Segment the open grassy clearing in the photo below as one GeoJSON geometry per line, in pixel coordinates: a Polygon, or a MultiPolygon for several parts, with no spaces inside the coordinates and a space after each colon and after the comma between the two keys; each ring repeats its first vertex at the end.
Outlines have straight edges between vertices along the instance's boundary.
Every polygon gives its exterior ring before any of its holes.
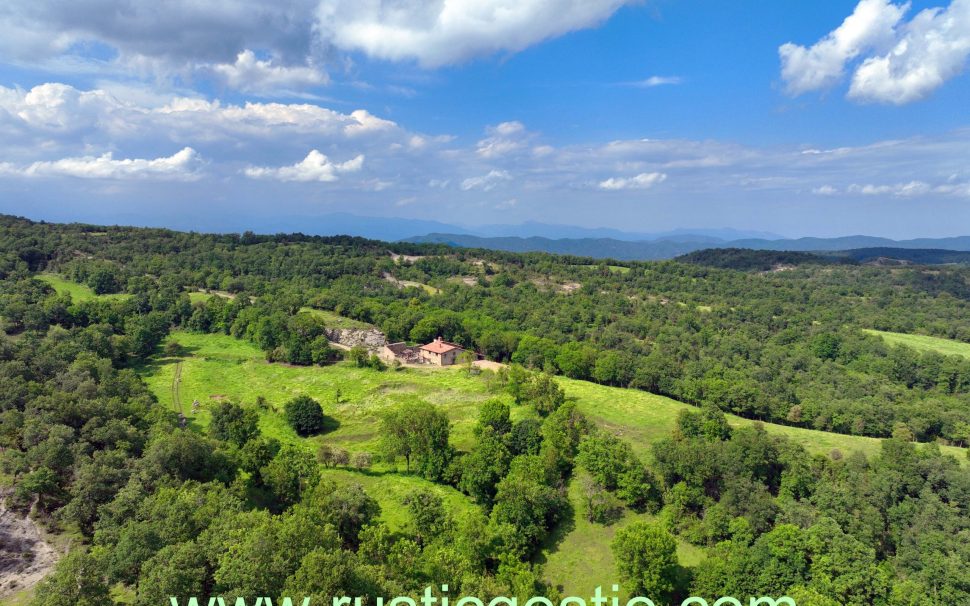
{"type": "Polygon", "coordinates": [[[199,303],[207,301],[214,295],[212,293],[196,291],[192,291],[188,293],[191,304],[199,303]]]}
{"type": "MultiPolygon", "coordinates": [[[[625,509],[621,517],[610,525],[599,524],[588,521],[584,512],[582,483],[581,478],[585,471],[577,470],[576,476],[571,480],[568,491],[570,506],[566,519],[562,521],[547,541],[541,552],[540,559],[545,565],[545,578],[559,589],[563,595],[590,595],[598,584],[608,589],[617,578],[611,544],[617,531],[637,521],[651,521],[655,517],[646,513],[641,514],[625,509]]],[[[695,566],[705,557],[704,550],[679,539],[677,553],[681,565],[690,567],[695,566]]],[[[623,592],[624,599],[631,596],[623,592]]]]}
{"type": "Polygon", "coordinates": [[[410,519],[403,502],[406,495],[418,488],[429,490],[442,498],[446,511],[458,519],[479,508],[466,496],[453,488],[434,483],[415,476],[368,471],[362,472],[346,469],[323,469],[322,477],[333,481],[339,485],[356,483],[361,485],[381,506],[381,519],[393,530],[404,530],[410,519]]]}
{"type": "Polygon", "coordinates": [[[395,277],[388,273],[384,273],[383,277],[387,281],[401,288],[419,288],[424,290],[428,295],[435,295],[440,293],[440,289],[430,285],[419,282],[407,280],[402,280],[395,277]]]}
{"type": "Polygon", "coordinates": [[[931,351],[946,355],[954,355],[970,358],[970,343],[966,343],[937,337],[899,333],[866,329],[865,332],[882,338],[891,345],[904,345],[919,351],[931,351]]]}
{"type": "MultiPolygon", "coordinates": [[[[160,358],[139,370],[149,386],[163,404],[173,407],[172,386],[178,360],[182,362],[180,390],[182,409],[193,425],[201,429],[207,427],[210,407],[220,400],[227,399],[254,406],[259,395],[266,399],[268,407],[260,411],[260,427],[263,432],[284,442],[301,441],[279,414],[286,401],[303,394],[317,399],[336,426],[335,430],[309,440],[317,444],[327,443],[354,452],[376,450],[380,411],[413,398],[421,399],[440,406],[447,412],[453,423],[453,442],[460,448],[470,448],[474,442],[472,432],[481,402],[493,397],[509,398],[500,392],[494,392],[485,377],[469,377],[459,369],[408,369],[382,372],[358,368],[348,363],[341,363],[328,367],[306,367],[267,363],[262,353],[252,344],[229,336],[176,332],[167,339],[180,343],[187,354],[180,358],[160,358]],[[198,414],[192,415],[192,403],[196,399],[201,405],[198,414]]],[[[515,415],[529,414],[525,407],[516,407],[515,415]]]]}
{"type": "Polygon", "coordinates": [[[79,302],[97,299],[124,299],[129,297],[130,295],[122,293],[115,294],[97,295],[89,286],[71,281],[59,275],[50,273],[45,273],[36,275],[36,278],[48,284],[59,294],[69,294],[74,302],[79,302]]]}
{"type": "MultiPolygon", "coordinates": [[[[564,388],[568,398],[574,398],[582,411],[589,417],[618,436],[630,442],[637,454],[649,462],[652,442],[670,434],[676,424],[677,414],[684,409],[694,409],[690,405],[665,397],[636,390],[607,387],[582,381],[560,378],[560,383],[564,388]]],[[[880,440],[876,438],[846,435],[766,423],[765,427],[769,433],[785,436],[813,453],[827,454],[837,448],[845,454],[860,451],[871,457],[880,451],[880,440]]],[[[965,463],[964,449],[945,446],[941,450],[965,463]]],[[[732,426],[752,425],[757,422],[728,414],[728,419],[732,426]]]]}
{"type": "Polygon", "coordinates": [[[189,298],[191,303],[203,302],[208,300],[215,296],[216,296],[231,300],[235,298],[236,295],[223,291],[208,290],[210,291],[195,290],[188,293],[189,298]]]}
{"type": "MultiPolygon", "coordinates": [[[[623,274],[629,273],[632,269],[630,267],[614,265],[606,265],[607,269],[612,273],[623,274]]],[[[597,264],[573,264],[569,267],[581,268],[585,268],[594,269],[601,266],[597,264]]]]}
{"type": "Polygon", "coordinates": [[[316,317],[321,319],[328,328],[345,329],[361,329],[363,330],[375,328],[373,325],[339,315],[332,311],[306,307],[303,307],[298,310],[302,313],[308,313],[316,317]]]}

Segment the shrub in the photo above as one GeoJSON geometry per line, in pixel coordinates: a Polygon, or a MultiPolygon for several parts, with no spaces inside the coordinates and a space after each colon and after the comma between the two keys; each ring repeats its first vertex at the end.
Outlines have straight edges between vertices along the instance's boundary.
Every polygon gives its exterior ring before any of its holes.
{"type": "Polygon", "coordinates": [[[347,450],[341,449],[333,449],[333,460],[335,465],[347,466],[350,462],[350,456],[347,450]]]}
{"type": "Polygon", "coordinates": [[[356,468],[361,470],[366,469],[371,467],[373,459],[372,454],[367,452],[358,452],[353,455],[352,460],[352,465],[356,468]]]}

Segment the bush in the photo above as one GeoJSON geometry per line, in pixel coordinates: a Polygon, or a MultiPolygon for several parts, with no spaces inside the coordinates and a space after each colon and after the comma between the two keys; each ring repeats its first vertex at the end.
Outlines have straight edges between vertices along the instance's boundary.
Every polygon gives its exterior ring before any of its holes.
{"type": "Polygon", "coordinates": [[[361,470],[370,468],[372,464],[373,458],[372,454],[367,452],[358,452],[353,455],[352,460],[352,465],[357,469],[361,470]]]}
{"type": "Polygon", "coordinates": [[[317,434],[323,431],[325,425],[325,421],[322,409],[318,402],[307,396],[300,396],[286,403],[284,410],[285,417],[289,425],[301,436],[307,436],[317,434]]]}
{"type": "Polygon", "coordinates": [[[313,363],[321,366],[333,363],[339,360],[341,356],[340,351],[332,347],[326,337],[321,335],[314,339],[310,346],[310,355],[313,363]]]}
{"type": "Polygon", "coordinates": [[[584,502],[586,513],[586,519],[591,522],[607,525],[613,523],[622,516],[623,506],[615,496],[609,492],[590,477],[584,477],[582,482],[584,502]]]}
{"type": "Polygon", "coordinates": [[[333,450],[333,461],[335,465],[345,466],[349,465],[350,461],[350,456],[347,450],[337,448],[333,450]]]}

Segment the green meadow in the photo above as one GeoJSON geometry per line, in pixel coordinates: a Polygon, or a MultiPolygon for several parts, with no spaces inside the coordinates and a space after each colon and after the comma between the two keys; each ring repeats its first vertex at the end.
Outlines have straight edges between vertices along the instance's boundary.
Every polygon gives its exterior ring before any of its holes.
{"type": "MultiPolygon", "coordinates": [[[[607,591],[616,578],[611,543],[617,531],[637,521],[652,521],[654,516],[625,509],[619,519],[608,525],[594,523],[587,520],[584,510],[581,478],[585,471],[577,470],[576,476],[570,482],[568,489],[569,507],[566,518],[550,536],[545,543],[538,559],[543,563],[546,577],[564,595],[589,595],[599,584],[607,591]]],[[[677,543],[678,558],[682,566],[695,566],[705,557],[704,550],[678,538],[677,543]]]]}
{"type": "Polygon", "coordinates": [[[88,286],[71,281],[59,275],[50,273],[36,275],[36,278],[48,284],[59,294],[69,294],[73,302],[79,302],[97,299],[123,299],[130,296],[123,293],[114,294],[98,295],[88,286]]]}
{"type": "Polygon", "coordinates": [[[954,355],[970,358],[970,343],[966,343],[943,338],[920,335],[907,334],[866,329],[865,332],[882,338],[891,345],[904,345],[919,351],[931,351],[946,355],[954,355]]]}
{"type": "MultiPolygon", "coordinates": [[[[575,399],[580,409],[598,424],[631,443],[635,451],[643,458],[649,461],[651,443],[671,433],[675,426],[678,413],[685,409],[693,409],[690,405],[665,397],[637,390],[610,387],[559,377],[559,381],[566,391],[567,397],[575,399]]],[[[762,424],[770,434],[783,435],[812,453],[829,454],[835,448],[846,454],[858,451],[870,456],[879,453],[881,440],[874,438],[840,434],[768,423],[762,424]]],[[[752,425],[759,422],[727,414],[730,425],[737,427],[752,425]]],[[[943,451],[965,461],[964,450],[956,447],[943,446],[943,451]]]]}

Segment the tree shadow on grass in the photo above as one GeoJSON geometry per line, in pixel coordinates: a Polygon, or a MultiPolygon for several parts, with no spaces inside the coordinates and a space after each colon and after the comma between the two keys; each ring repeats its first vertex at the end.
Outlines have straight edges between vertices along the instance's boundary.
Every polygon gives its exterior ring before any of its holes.
{"type": "Polygon", "coordinates": [[[387,469],[383,469],[377,470],[369,468],[358,468],[351,465],[345,466],[334,466],[329,469],[341,470],[374,478],[378,478],[392,476],[409,477],[420,478],[420,476],[413,474],[408,474],[393,470],[387,469]]]}
{"type": "Polygon", "coordinates": [[[195,352],[199,350],[199,346],[181,346],[177,355],[170,355],[161,351],[161,348],[157,348],[155,354],[150,359],[135,363],[130,366],[132,369],[141,374],[153,374],[163,368],[169,366],[185,361],[185,358],[194,357],[195,352]]]}
{"type": "Polygon", "coordinates": [[[560,512],[560,517],[559,521],[541,544],[539,549],[535,558],[535,562],[543,565],[547,563],[547,553],[554,553],[558,551],[560,546],[567,536],[575,530],[575,509],[571,502],[567,500],[560,512]]]}
{"type": "Polygon", "coordinates": [[[341,424],[339,420],[334,417],[328,415],[324,415],[321,431],[317,434],[322,436],[333,432],[340,428],[341,424]]]}

